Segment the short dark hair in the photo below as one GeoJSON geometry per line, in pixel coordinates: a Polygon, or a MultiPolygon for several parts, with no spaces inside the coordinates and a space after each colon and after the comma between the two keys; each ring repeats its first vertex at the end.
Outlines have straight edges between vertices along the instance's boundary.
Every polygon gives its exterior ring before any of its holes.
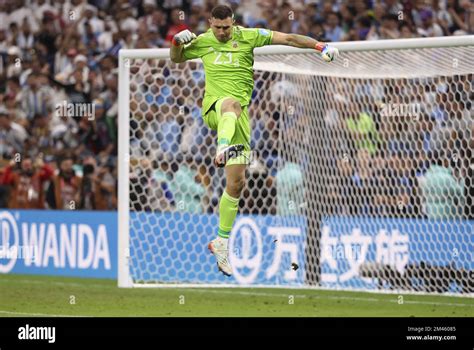
{"type": "Polygon", "coordinates": [[[214,18],[223,20],[229,17],[233,18],[234,17],[232,9],[229,6],[225,5],[218,5],[214,7],[211,12],[211,16],[214,18]]]}

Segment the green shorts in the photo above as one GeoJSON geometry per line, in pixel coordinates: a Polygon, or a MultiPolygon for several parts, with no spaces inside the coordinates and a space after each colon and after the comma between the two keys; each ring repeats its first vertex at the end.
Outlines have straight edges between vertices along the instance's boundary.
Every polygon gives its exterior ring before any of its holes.
{"type": "MultiPolygon", "coordinates": [[[[230,144],[244,144],[244,150],[242,155],[238,157],[230,159],[226,164],[226,166],[240,164],[249,164],[250,156],[250,141],[251,135],[249,117],[247,106],[242,107],[242,112],[240,116],[236,121],[235,132],[230,144]]],[[[213,108],[209,109],[207,113],[202,117],[207,126],[213,130],[217,131],[218,125],[218,120],[221,115],[221,108],[223,101],[228,97],[224,97],[216,101],[213,108]]]]}

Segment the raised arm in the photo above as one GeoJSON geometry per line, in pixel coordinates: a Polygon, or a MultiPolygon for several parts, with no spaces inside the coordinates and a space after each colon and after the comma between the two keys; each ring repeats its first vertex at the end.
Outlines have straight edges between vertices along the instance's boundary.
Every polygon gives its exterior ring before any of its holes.
{"type": "Polygon", "coordinates": [[[272,45],[284,45],[291,46],[299,48],[309,48],[314,49],[321,53],[323,60],[330,62],[336,59],[338,55],[338,49],[330,46],[326,43],[318,41],[310,37],[296,34],[290,34],[274,31],[273,32],[272,41],[272,45]]]}
{"type": "Polygon", "coordinates": [[[186,61],[186,59],[183,54],[184,50],[184,45],[189,43],[196,38],[196,35],[188,30],[183,30],[177,34],[173,37],[172,44],[170,50],[170,58],[173,62],[178,63],[186,61]]]}
{"type": "Polygon", "coordinates": [[[183,58],[184,45],[179,45],[175,46],[174,43],[170,48],[170,60],[176,63],[184,62],[185,60],[184,56],[183,58]]]}

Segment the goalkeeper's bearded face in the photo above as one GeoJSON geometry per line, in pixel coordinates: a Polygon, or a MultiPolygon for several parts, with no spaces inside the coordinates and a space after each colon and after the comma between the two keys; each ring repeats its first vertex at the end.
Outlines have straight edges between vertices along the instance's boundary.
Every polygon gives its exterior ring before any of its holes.
{"type": "Polygon", "coordinates": [[[210,26],[213,32],[215,37],[221,42],[226,42],[231,39],[232,35],[232,30],[234,22],[232,18],[230,17],[223,19],[219,19],[212,17],[209,20],[210,26]]]}

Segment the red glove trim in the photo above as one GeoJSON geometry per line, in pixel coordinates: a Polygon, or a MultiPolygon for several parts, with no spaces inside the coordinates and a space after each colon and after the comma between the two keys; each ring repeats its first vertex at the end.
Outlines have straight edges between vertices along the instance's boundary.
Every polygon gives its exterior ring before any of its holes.
{"type": "Polygon", "coordinates": [[[318,42],[315,46],[315,49],[320,52],[322,52],[324,48],[325,48],[327,44],[322,42],[318,42]]]}
{"type": "Polygon", "coordinates": [[[172,41],[172,45],[175,46],[180,46],[180,44],[176,41],[174,37],[173,37],[172,41]]]}

